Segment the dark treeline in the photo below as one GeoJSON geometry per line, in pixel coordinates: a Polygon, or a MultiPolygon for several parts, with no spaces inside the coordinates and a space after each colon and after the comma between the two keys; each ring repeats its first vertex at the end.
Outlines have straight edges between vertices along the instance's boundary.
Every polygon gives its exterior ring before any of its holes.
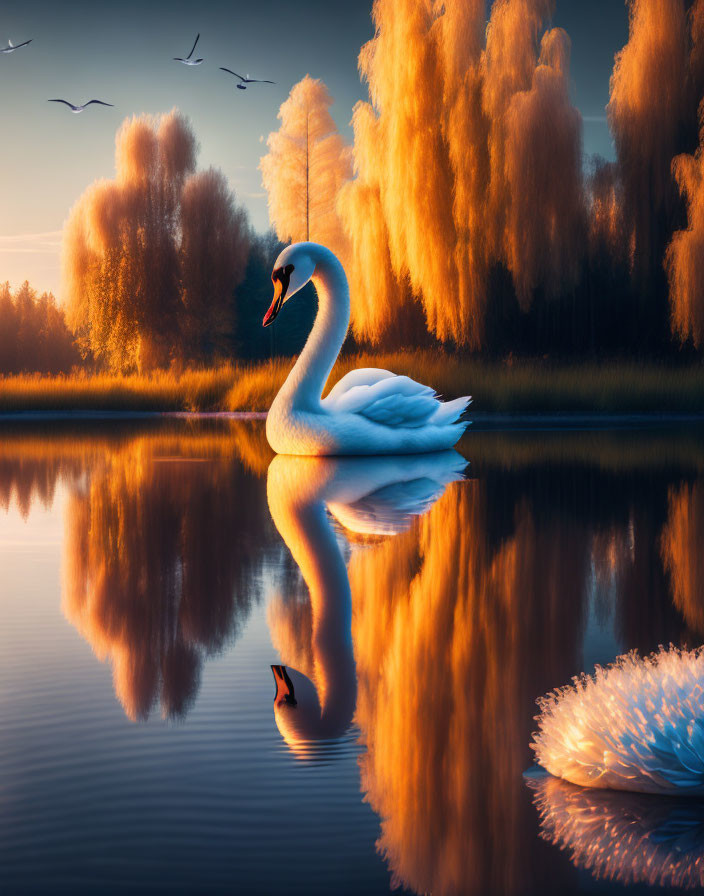
{"type": "Polygon", "coordinates": [[[57,306],[53,294],[43,293],[40,297],[27,281],[13,292],[7,282],[0,286],[0,374],[14,374],[32,372],[48,374],[66,373],[81,362],[81,356],[74,336],[67,326],[63,310],[57,306]]]}
{"type": "Polygon", "coordinates": [[[313,322],[317,305],[314,289],[310,284],[296,298],[295,307],[283,308],[282,315],[283,326],[263,328],[262,320],[272,300],[273,290],[271,275],[273,264],[285,245],[272,232],[253,238],[243,281],[232,294],[232,319],[235,323],[229,339],[231,353],[238,359],[250,361],[272,357],[276,355],[290,356],[300,351],[304,344],[313,322]]]}

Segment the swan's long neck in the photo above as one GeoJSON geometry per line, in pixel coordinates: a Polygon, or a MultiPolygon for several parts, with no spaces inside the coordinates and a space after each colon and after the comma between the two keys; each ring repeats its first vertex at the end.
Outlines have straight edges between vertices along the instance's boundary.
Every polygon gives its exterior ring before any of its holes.
{"type": "Polygon", "coordinates": [[[317,247],[316,267],[312,279],[318,295],[318,310],[314,325],[305,346],[280,393],[281,399],[287,399],[295,408],[312,410],[319,406],[322,392],[342,346],[348,329],[350,314],[350,303],[348,283],[343,267],[333,253],[321,247],[317,247]]]}

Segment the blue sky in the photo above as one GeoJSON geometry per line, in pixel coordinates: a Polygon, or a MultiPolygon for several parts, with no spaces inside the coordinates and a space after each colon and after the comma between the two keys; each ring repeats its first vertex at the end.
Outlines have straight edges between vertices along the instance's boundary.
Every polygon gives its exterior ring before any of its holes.
{"type": "MultiPolygon", "coordinates": [[[[277,126],[276,115],[291,86],[307,73],[324,80],[336,100],[332,112],[342,132],[351,137],[349,122],[355,101],[367,97],[356,70],[359,46],[373,35],[368,0],[321,0],[234,2],[132,2],[105,4],[35,0],[4,0],[0,14],[0,47],[32,38],[31,46],[0,57],[0,101],[4,124],[0,141],[0,278],[15,283],[27,278],[40,289],[58,290],[60,229],[73,202],[93,179],[113,176],[114,132],[127,115],[165,112],[177,105],[192,121],[201,146],[199,166],[215,165],[224,171],[258,231],[267,228],[266,202],[257,166],[264,149],[262,139],[277,126]],[[237,91],[234,79],[217,69],[220,65],[278,82],[237,91]],[[80,104],[94,97],[115,104],[115,108],[92,107],[81,115],[72,115],[66,107],[45,100],[59,96],[80,104]],[[200,31],[199,53],[206,61],[199,67],[185,67],[171,58],[187,54],[200,31]]],[[[613,155],[604,111],[614,54],[627,40],[627,8],[620,0],[557,0],[552,24],[564,27],[571,35],[573,98],[584,116],[584,154],[613,155]]]]}

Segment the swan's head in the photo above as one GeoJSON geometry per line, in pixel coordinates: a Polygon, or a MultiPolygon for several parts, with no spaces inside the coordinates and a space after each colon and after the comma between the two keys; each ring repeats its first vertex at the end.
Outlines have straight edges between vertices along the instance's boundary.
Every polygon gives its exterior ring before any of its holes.
{"type": "Polygon", "coordinates": [[[285,303],[309,282],[314,273],[316,264],[311,251],[314,244],[308,243],[297,243],[289,246],[281,252],[276,261],[271,275],[274,286],[274,296],[271,304],[263,320],[263,326],[267,327],[272,323],[285,303]]]}

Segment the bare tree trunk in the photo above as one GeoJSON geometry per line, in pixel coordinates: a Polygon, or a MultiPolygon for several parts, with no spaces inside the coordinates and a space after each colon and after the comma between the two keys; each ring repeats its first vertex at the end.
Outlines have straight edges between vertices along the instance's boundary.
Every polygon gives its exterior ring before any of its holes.
{"type": "Polygon", "coordinates": [[[308,109],[306,117],[306,241],[310,240],[309,220],[310,214],[309,180],[309,122],[310,112],[308,109]]]}

